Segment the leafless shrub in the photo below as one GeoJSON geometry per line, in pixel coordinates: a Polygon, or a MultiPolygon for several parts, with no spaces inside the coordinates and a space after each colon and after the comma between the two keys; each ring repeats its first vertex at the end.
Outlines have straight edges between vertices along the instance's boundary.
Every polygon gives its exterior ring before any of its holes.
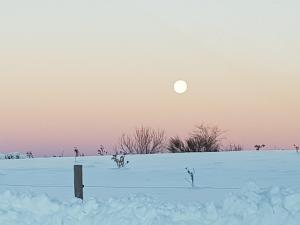
{"type": "Polygon", "coordinates": [[[107,155],[108,153],[105,149],[103,145],[100,145],[99,149],[97,151],[98,155],[103,156],[103,155],[107,155]]]}
{"type": "Polygon", "coordinates": [[[169,141],[169,145],[167,149],[171,152],[174,153],[178,153],[185,152],[189,149],[186,149],[185,143],[177,136],[178,137],[171,137],[169,141]]]}
{"type": "Polygon", "coordinates": [[[125,155],[121,155],[120,157],[120,159],[116,153],[111,159],[116,163],[118,168],[124,167],[125,165],[129,163],[129,161],[126,161],[125,163],[125,155]]]}
{"type": "Polygon", "coordinates": [[[174,137],[169,140],[168,150],[173,153],[184,152],[215,152],[220,151],[221,147],[221,142],[223,138],[224,131],[220,130],[217,126],[206,126],[203,124],[201,125],[196,127],[196,128],[188,138],[184,141],[183,141],[178,137],[174,137]]]}
{"type": "Polygon", "coordinates": [[[241,145],[231,144],[226,148],[225,147],[224,151],[242,151],[243,149],[241,145]]]}
{"type": "Polygon", "coordinates": [[[79,157],[80,153],[77,147],[74,147],[74,149],[75,157],[79,157]]]}
{"type": "Polygon", "coordinates": [[[254,146],[257,151],[261,150],[260,149],[265,147],[267,145],[263,144],[261,145],[256,145],[254,146]]]}
{"type": "Polygon", "coordinates": [[[295,144],[293,145],[297,153],[299,153],[299,146],[295,144]]]}
{"type": "Polygon", "coordinates": [[[33,154],[30,150],[29,152],[26,152],[27,159],[28,158],[34,158],[33,154]]]}
{"type": "Polygon", "coordinates": [[[123,134],[120,140],[120,148],[123,153],[130,154],[151,154],[158,153],[163,151],[165,146],[165,132],[160,130],[155,130],[151,128],[145,127],[141,126],[143,127],[137,128],[136,127],[135,132],[133,135],[123,134]]]}

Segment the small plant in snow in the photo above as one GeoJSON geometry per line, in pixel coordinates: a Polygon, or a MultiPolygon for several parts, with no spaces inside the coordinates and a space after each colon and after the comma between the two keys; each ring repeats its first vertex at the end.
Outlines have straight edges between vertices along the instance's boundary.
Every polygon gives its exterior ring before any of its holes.
{"type": "Polygon", "coordinates": [[[8,153],[10,154],[5,154],[4,159],[21,159],[22,158],[20,154],[21,153],[8,153]]]}
{"type": "Polygon", "coordinates": [[[265,145],[263,144],[261,145],[256,145],[254,146],[257,151],[261,150],[260,149],[265,147],[265,145]]]}
{"type": "Polygon", "coordinates": [[[33,153],[29,151],[30,152],[26,152],[27,159],[28,158],[34,158],[33,153]]]}
{"type": "Polygon", "coordinates": [[[98,152],[98,155],[103,156],[103,155],[107,155],[108,153],[105,149],[103,145],[101,145],[97,152],[98,152]]]}
{"type": "Polygon", "coordinates": [[[118,168],[124,167],[125,165],[129,163],[129,161],[125,161],[125,155],[121,155],[119,158],[117,154],[115,154],[111,159],[116,163],[118,168]]]}
{"type": "Polygon", "coordinates": [[[231,144],[225,149],[223,150],[226,151],[242,151],[243,149],[241,145],[231,144]]]}
{"type": "Polygon", "coordinates": [[[193,169],[185,168],[185,169],[189,176],[189,179],[186,179],[188,183],[190,183],[191,186],[194,187],[194,180],[195,176],[194,178],[195,172],[194,167],[193,169]]]}
{"type": "Polygon", "coordinates": [[[5,157],[5,159],[13,159],[14,158],[12,154],[6,154],[5,157]]]}
{"type": "Polygon", "coordinates": [[[75,158],[75,162],[76,162],[76,158],[80,156],[80,153],[77,147],[74,147],[75,158]]]}
{"type": "Polygon", "coordinates": [[[294,144],[295,145],[293,145],[297,153],[299,153],[299,146],[294,144]]]}

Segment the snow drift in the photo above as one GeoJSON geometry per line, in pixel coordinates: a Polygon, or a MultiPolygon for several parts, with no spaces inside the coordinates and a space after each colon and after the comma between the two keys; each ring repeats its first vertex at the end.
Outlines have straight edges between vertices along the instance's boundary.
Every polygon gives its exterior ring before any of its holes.
{"type": "Polygon", "coordinates": [[[163,202],[145,195],[134,195],[124,198],[113,198],[106,200],[100,200],[92,199],[82,202],[81,200],[73,199],[71,201],[63,202],[51,199],[45,195],[21,194],[8,191],[0,194],[0,225],[18,225],[22,224],[31,225],[97,225],[117,225],[121,224],[126,225],[189,225],[294,225],[300,225],[300,192],[274,187],[268,190],[261,189],[251,182],[237,194],[227,196],[226,199],[219,204],[209,203],[205,204],[197,203],[171,203],[163,202]]]}
{"type": "Polygon", "coordinates": [[[0,160],[5,159],[24,159],[28,158],[26,154],[18,152],[8,153],[1,153],[0,151],[0,160]]]}

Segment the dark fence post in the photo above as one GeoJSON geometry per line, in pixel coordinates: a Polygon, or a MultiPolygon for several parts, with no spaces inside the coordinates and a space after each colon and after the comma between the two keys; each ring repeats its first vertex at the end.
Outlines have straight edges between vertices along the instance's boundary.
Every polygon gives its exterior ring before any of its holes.
{"type": "Polygon", "coordinates": [[[79,198],[83,200],[83,190],[84,184],[83,186],[82,171],[82,165],[74,165],[74,191],[75,197],[79,198]]]}

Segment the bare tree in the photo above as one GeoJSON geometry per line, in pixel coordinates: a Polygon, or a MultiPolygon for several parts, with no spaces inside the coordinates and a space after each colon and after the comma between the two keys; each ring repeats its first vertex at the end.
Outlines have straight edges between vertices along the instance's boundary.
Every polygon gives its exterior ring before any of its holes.
{"type": "Polygon", "coordinates": [[[221,142],[223,138],[223,133],[225,132],[221,130],[216,126],[207,126],[203,124],[199,126],[196,126],[196,128],[191,134],[185,141],[182,141],[179,137],[175,137],[170,139],[169,142],[168,150],[173,153],[180,152],[215,152],[220,151],[221,147],[221,142]]]}
{"type": "Polygon", "coordinates": [[[165,132],[161,130],[155,130],[151,128],[142,126],[140,127],[135,129],[135,133],[133,135],[123,134],[120,140],[120,147],[121,151],[125,154],[151,154],[158,153],[163,151],[165,147],[165,132]]]}

